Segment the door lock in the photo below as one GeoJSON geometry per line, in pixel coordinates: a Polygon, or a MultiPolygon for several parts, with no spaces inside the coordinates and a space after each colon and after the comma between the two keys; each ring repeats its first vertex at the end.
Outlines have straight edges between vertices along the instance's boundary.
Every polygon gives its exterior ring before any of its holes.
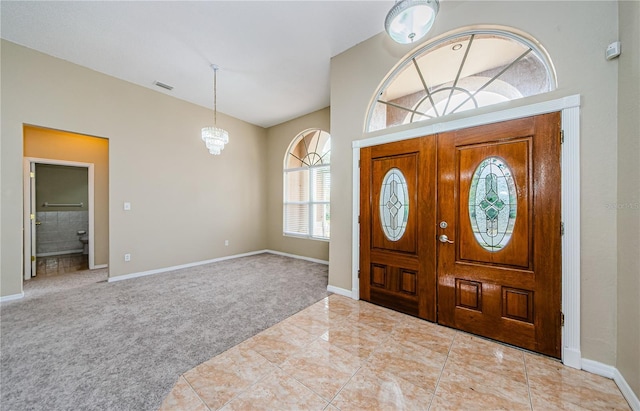
{"type": "Polygon", "coordinates": [[[447,228],[448,226],[448,225],[446,221],[442,221],[439,223],[439,227],[443,229],[447,228]]]}

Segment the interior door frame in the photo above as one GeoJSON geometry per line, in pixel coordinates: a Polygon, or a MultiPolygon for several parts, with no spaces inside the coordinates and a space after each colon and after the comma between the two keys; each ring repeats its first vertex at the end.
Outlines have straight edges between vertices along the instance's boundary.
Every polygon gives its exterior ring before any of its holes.
{"type": "Polygon", "coordinates": [[[23,162],[23,193],[24,197],[23,206],[23,235],[24,239],[23,248],[23,279],[28,281],[31,277],[31,265],[32,267],[31,255],[35,255],[35,250],[32,250],[32,235],[30,213],[31,215],[31,204],[32,200],[30,175],[32,164],[42,164],[68,166],[86,168],[88,173],[88,222],[89,240],[88,244],[89,252],[88,257],[90,269],[98,268],[95,265],[95,240],[94,220],[95,216],[94,209],[94,164],[81,162],[31,157],[24,157],[23,162]]]}
{"type": "Polygon", "coordinates": [[[561,174],[562,180],[561,191],[561,219],[564,225],[564,234],[562,238],[562,311],[564,315],[564,324],[562,328],[562,363],[573,368],[581,369],[580,318],[580,130],[580,110],[581,96],[577,94],[557,99],[455,120],[441,122],[399,131],[382,130],[377,132],[363,133],[363,139],[352,141],[352,281],[351,298],[359,300],[359,232],[360,148],[382,144],[428,135],[554,112],[561,112],[561,126],[563,133],[563,143],[561,147],[561,174]]]}

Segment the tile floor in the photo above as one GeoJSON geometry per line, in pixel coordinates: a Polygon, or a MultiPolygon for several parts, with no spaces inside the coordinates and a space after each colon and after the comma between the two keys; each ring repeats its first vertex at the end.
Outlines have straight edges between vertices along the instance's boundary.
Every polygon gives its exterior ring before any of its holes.
{"type": "Polygon", "coordinates": [[[71,254],[37,257],[36,262],[36,276],[48,276],[68,273],[88,269],[88,256],[81,253],[71,254]]]}
{"type": "Polygon", "coordinates": [[[325,299],[183,374],[163,402],[160,410],[384,410],[497,409],[520,410],[580,409],[601,410],[605,409],[630,410],[629,406],[613,381],[596,375],[566,367],[557,361],[427,322],[370,304],[335,295],[325,299]]]}

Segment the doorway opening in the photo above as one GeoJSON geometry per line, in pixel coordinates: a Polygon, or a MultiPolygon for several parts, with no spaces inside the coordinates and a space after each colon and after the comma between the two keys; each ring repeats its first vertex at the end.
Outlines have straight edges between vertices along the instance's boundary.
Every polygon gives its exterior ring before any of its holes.
{"type": "MultiPolygon", "coordinates": [[[[58,283],[64,274],[108,268],[108,139],[24,125],[24,156],[23,171],[24,213],[23,280],[56,276],[58,283]]],[[[104,269],[103,277],[109,274],[104,269]]]]}

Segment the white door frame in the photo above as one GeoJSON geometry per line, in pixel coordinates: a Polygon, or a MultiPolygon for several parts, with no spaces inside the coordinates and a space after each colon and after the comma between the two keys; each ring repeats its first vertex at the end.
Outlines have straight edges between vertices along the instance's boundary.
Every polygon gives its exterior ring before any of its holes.
{"type": "Polygon", "coordinates": [[[553,112],[560,111],[564,141],[561,147],[561,197],[562,201],[561,212],[564,225],[564,234],[562,238],[562,310],[564,314],[564,325],[562,329],[562,360],[565,365],[581,370],[580,319],[580,100],[580,95],[571,95],[563,98],[451,121],[445,121],[416,128],[367,137],[366,132],[363,139],[352,142],[352,168],[353,172],[352,189],[353,200],[352,209],[352,298],[359,299],[359,282],[358,278],[359,262],[359,205],[360,175],[359,170],[360,148],[382,144],[428,135],[553,112]]]}
{"type": "Polygon", "coordinates": [[[23,268],[23,277],[26,281],[31,278],[31,255],[35,255],[35,250],[32,250],[31,235],[31,222],[30,217],[31,209],[31,190],[30,173],[32,164],[43,164],[69,166],[87,168],[88,172],[88,226],[89,241],[88,243],[89,253],[88,257],[90,270],[95,268],[94,250],[95,227],[94,222],[94,163],[89,163],[31,157],[24,157],[23,164],[23,193],[24,197],[23,206],[23,231],[24,235],[23,254],[24,259],[23,268]]]}

